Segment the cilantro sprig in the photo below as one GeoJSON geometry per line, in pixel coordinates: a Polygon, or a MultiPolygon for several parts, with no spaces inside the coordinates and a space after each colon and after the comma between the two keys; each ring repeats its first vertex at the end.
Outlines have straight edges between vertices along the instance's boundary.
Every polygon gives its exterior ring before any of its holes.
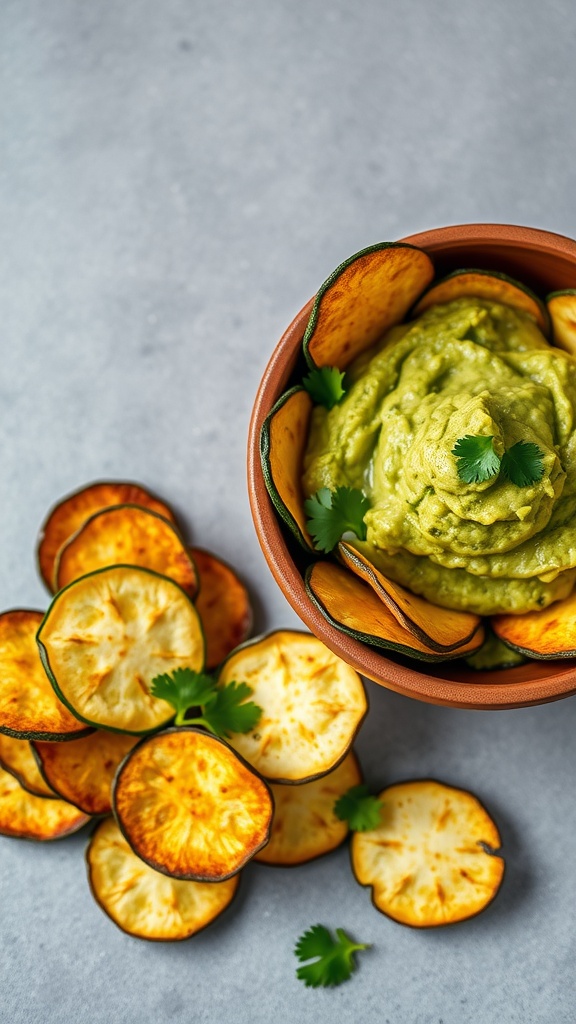
{"type": "Polygon", "coordinates": [[[321,488],[303,503],[308,519],[307,525],[317,550],[329,552],[337,545],[343,534],[349,531],[354,533],[361,540],[366,540],[366,527],[364,523],[364,517],[370,507],[370,503],[360,490],[341,486],[332,491],[328,488],[321,488]]]}
{"type": "Polygon", "coordinates": [[[468,434],[457,440],[452,452],[457,460],[458,477],[467,483],[480,483],[497,476],[500,472],[517,487],[524,487],[537,482],[542,478],[544,471],[544,454],[534,442],[519,441],[512,446],[500,457],[493,447],[494,436],[468,434]]]}
{"type": "Polygon", "coordinates": [[[325,987],[336,986],[349,979],[357,966],[354,953],[369,948],[369,944],[354,942],[342,928],[336,929],[335,936],[323,925],[318,924],[313,926],[300,937],[295,948],[295,953],[299,961],[313,961],[296,969],[297,977],[309,987],[325,987]]]}
{"type": "Polygon", "coordinates": [[[344,378],[345,374],[336,367],[323,367],[319,369],[313,369],[303,380],[302,384],[315,403],[323,406],[330,410],[341,401],[345,394],[344,378]]]}
{"type": "Polygon", "coordinates": [[[502,473],[513,483],[519,487],[524,487],[541,479],[544,471],[543,460],[543,453],[535,443],[523,441],[519,441],[506,451],[502,457],[501,468],[502,473]]]}
{"type": "Polygon", "coordinates": [[[224,686],[217,686],[216,680],[209,674],[185,667],[176,669],[170,674],[159,674],[152,680],[150,691],[152,696],[168,701],[176,710],[175,725],[200,725],[221,738],[228,738],[231,733],[246,733],[253,729],[261,717],[262,709],[255,703],[246,699],[254,692],[245,682],[232,681],[224,686]],[[200,714],[195,714],[186,718],[186,712],[193,708],[200,710],[200,714]]]}
{"type": "Polygon", "coordinates": [[[352,787],[337,800],[334,805],[334,813],[338,819],[347,822],[351,830],[359,832],[376,829],[380,823],[383,804],[376,796],[371,795],[366,785],[362,784],[352,787]]]}

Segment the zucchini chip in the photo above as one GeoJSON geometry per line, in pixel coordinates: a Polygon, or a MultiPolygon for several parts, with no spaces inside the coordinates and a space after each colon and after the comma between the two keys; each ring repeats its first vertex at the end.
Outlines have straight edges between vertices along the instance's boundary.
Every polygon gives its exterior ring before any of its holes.
{"type": "Polygon", "coordinates": [[[336,366],[343,371],[351,361],[372,345],[392,327],[401,322],[417,298],[433,279],[434,269],[431,259],[424,251],[405,243],[380,243],[356,253],[339,266],[322,285],[317,295],[303,341],[305,357],[311,367],[336,366]]]}
{"type": "Polygon", "coordinates": [[[219,683],[225,685],[232,681],[245,682],[253,689],[252,700],[263,709],[261,717],[253,732],[232,734],[230,744],[269,781],[285,783],[308,782],[333,770],[348,752],[368,708],[366,695],[358,673],[335,655],[317,638],[307,633],[283,630],[249,642],[232,654],[224,664],[219,676],[219,683]]]}
{"type": "Polygon", "coordinates": [[[497,827],[477,798],[470,793],[432,780],[403,782],[389,787],[378,796],[383,804],[381,823],[376,830],[353,833],[351,849],[352,869],[359,883],[371,886],[373,902],[377,909],[397,922],[414,927],[425,928],[456,923],[480,913],[497,895],[504,873],[504,860],[495,854],[501,843],[497,827]]]}
{"type": "Polygon", "coordinates": [[[60,701],[51,686],[39,656],[36,641],[36,633],[43,620],[43,612],[31,610],[13,610],[0,614],[0,732],[18,739],[35,739],[64,740],[76,738],[86,733],[86,727],[60,701]]]}
{"type": "MultiPolygon", "coordinates": [[[[392,651],[407,657],[430,662],[439,662],[464,656],[478,649],[484,641],[484,628],[480,625],[470,640],[455,650],[445,650],[441,654],[419,638],[416,631],[406,629],[397,618],[370,587],[345,569],[328,561],[318,561],[309,568],[306,575],[306,589],[312,601],[332,626],[341,632],[370,645],[392,651]]],[[[438,609],[440,615],[445,609],[438,609]]]]}
{"type": "Polygon", "coordinates": [[[231,904],[238,887],[239,875],[218,883],[199,882],[174,879],[152,869],[134,854],[113,819],[106,819],[95,829],[86,853],[89,883],[94,897],[99,905],[121,930],[137,938],[159,941],[179,941],[189,938],[210,924],[231,904]]]}
{"type": "Polygon", "coordinates": [[[75,581],[56,595],[45,617],[37,637],[43,663],[57,693],[84,723],[111,730],[136,734],[146,733],[167,723],[175,714],[170,704],[151,695],[150,684],[155,675],[181,667],[202,670],[204,662],[204,642],[200,620],[191,600],[174,581],[144,568],[132,566],[115,566],[94,572],[75,581]]]}
{"type": "Polygon", "coordinates": [[[271,787],[274,799],[274,818],[269,842],[255,857],[256,861],[274,866],[294,866],[308,862],[332,851],[344,841],[348,833],[348,824],[334,815],[334,803],[352,787],[362,783],[362,777],[356,755],[351,751],[334,770],[321,778],[298,786],[273,784],[271,787]]]}
{"type": "Polygon", "coordinates": [[[339,546],[339,554],[344,564],[356,575],[367,583],[392,613],[399,623],[428,647],[441,653],[452,651],[465,645],[472,639],[481,622],[480,616],[471,613],[445,609],[431,603],[425,599],[410,592],[386,577],[360,552],[348,543],[341,542],[339,546]]]}
{"type": "Polygon", "coordinates": [[[554,292],[547,296],[546,303],[552,324],[553,344],[576,356],[576,289],[567,289],[562,291],[554,292]]]}
{"type": "Polygon", "coordinates": [[[196,569],[189,553],[173,524],[154,512],[132,505],[123,505],[100,511],[89,518],[59,551],[55,572],[56,586],[58,590],[84,575],[109,566],[122,564],[140,566],[169,577],[179,584],[190,597],[194,597],[198,584],[196,569]]]}
{"type": "Polygon", "coordinates": [[[199,576],[200,588],[195,604],[203,626],[206,644],[206,669],[210,670],[219,665],[230,652],[247,638],[252,626],[252,609],[246,588],[232,569],[225,563],[209,552],[198,548],[190,549],[199,576]]]}
{"type": "Polygon", "coordinates": [[[103,730],[96,730],[87,737],[64,744],[60,743],[34,742],[33,747],[42,776],[52,788],[52,795],[56,794],[85,813],[93,816],[112,814],[111,787],[115,773],[122,760],[137,741],[137,737],[103,730]]]}
{"type": "Polygon", "coordinates": [[[304,498],[301,481],[303,458],[307,443],[310,418],[313,405],[311,397],[302,387],[296,387],[282,396],[274,406],[263,424],[260,439],[260,449],[262,469],[267,491],[278,513],[302,546],[309,551],[314,550],[307,526],[307,518],[304,508],[304,498]]]}
{"type": "MultiPolygon", "coordinates": [[[[30,743],[25,740],[20,740],[0,733],[0,767],[14,776],[23,788],[34,795],[46,798],[56,798],[57,794],[47,785],[38,768],[30,743]]],[[[63,747],[68,744],[56,744],[63,747]]]]}
{"type": "Polygon", "coordinates": [[[544,305],[531,290],[524,285],[501,273],[474,269],[464,269],[455,271],[431,287],[420,299],[411,312],[412,317],[418,316],[436,304],[446,303],[464,297],[474,297],[508,305],[531,316],[545,336],[549,338],[550,328],[548,314],[544,305]]]}
{"type": "Polygon", "coordinates": [[[167,730],[141,741],[127,756],[118,771],[113,789],[114,812],[121,830],[134,852],[151,867],[175,878],[209,882],[222,881],[236,874],[268,841],[273,813],[273,800],[268,786],[224,741],[199,729],[185,727],[167,730]]]}
{"type": "Polygon", "coordinates": [[[0,835],[42,841],[48,841],[61,838],[76,831],[89,821],[89,817],[63,800],[49,799],[32,794],[24,789],[13,775],[0,768],[0,835]]]}
{"type": "Polygon", "coordinates": [[[127,504],[134,504],[146,508],[163,516],[170,521],[174,521],[174,516],[170,508],[140,485],[123,482],[96,482],[88,485],[76,492],[67,496],[53,507],[40,530],[37,553],[40,574],[49,590],[53,593],[57,588],[54,576],[56,557],[63,544],[96,512],[111,506],[127,504]]]}
{"type": "Polygon", "coordinates": [[[543,660],[576,657],[576,590],[568,598],[550,605],[543,610],[516,615],[510,614],[491,617],[491,627],[498,638],[516,651],[529,657],[543,660]]]}

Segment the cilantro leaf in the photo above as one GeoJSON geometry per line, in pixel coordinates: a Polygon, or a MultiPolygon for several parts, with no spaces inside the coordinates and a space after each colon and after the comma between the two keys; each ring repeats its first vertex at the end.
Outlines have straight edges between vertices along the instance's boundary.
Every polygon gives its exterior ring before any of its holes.
{"type": "Polygon", "coordinates": [[[343,382],[345,374],[336,367],[323,367],[319,369],[313,369],[302,381],[304,387],[315,403],[323,406],[330,410],[341,401],[346,392],[343,382]]]}
{"type": "Polygon", "coordinates": [[[263,709],[251,701],[247,703],[246,698],[252,694],[252,688],[244,682],[232,681],[226,685],[216,689],[211,698],[204,708],[201,723],[217,735],[226,738],[232,733],[245,733],[251,731],[260,719],[263,709]]]}
{"type": "Polygon", "coordinates": [[[358,785],[352,787],[337,800],[334,805],[334,812],[337,818],[348,823],[352,831],[367,831],[377,828],[380,823],[381,813],[383,805],[378,798],[370,794],[367,785],[358,785]]]}
{"type": "Polygon", "coordinates": [[[539,481],[542,477],[544,472],[543,460],[544,454],[534,442],[518,441],[503,454],[501,466],[502,472],[512,483],[519,487],[524,487],[539,481]]]}
{"type": "Polygon", "coordinates": [[[451,454],[457,457],[458,469],[458,475],[465,483],[475,483],[484,482],[499,473],[501,460],[493,448],[493,436],[479,435],[468,435],[457,440],[451,454]]]}
{"type": "Polygon", "coordinates": [[[186,667],[173,669],[172,674],[160,674],[153,678],[150,688],[151,695],[172,704],[176,711],[176,724],[183,724],[183,716],[189,708],[203,705],[213,697],[216,686],[215,682],[211,676],[186,667]]]}
{"type": "Polygon", "coordinates": [[[344,533],[351,531],[361,540],[366,539],[366,528],[364,522],[364,517],[370,507],[370,503],[360,490],[341,486],[332,491],[323,487],[303,503],[308,517],[308,528],[317,550],[329,552],[336,546],[344,533]]]}
{"type": "Polygon", "coordinates": [[[315,960],[296,969],[297,977],[310,987],[325,987],[337,985],[349,979],[356,967],[354,953],[368,948],[368,944],[355,943],[343,929],[336,929],[336,939],[325,926],[319,924],[312,927],[300,937],[295,948],[295,953],[299,961],[315,960]]]}

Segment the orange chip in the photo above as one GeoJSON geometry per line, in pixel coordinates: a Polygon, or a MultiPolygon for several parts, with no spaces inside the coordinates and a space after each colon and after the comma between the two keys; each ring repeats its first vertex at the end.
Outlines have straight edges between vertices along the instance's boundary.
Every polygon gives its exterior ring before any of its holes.
{"type": "MultiPolygon", "coordinates": [[[[34,795],[47,798],[54,798],[58,795],[46,783],[39,770],[29,741],[17,739],[0,733],[0,767],[14,776],[23,788],[34,795]]],[[[58,746],[64,746],[67,744],[54,744],[58,746]]]]}
{"type": "Polygon", "coordinates": [[[90,820],[88,816],[64,801],[57,799],[49,799],[34,795],[22,788],[13,775],[0,768],[0,835],[43,841],[58,839],[75,832],[90,820]]]}
{"type": "Polygon", "coordinates": [[[246,588],[231,568],[212,554],[199,548],[189,548],[199,574],[200,586],[196,607],[202,623],[206,644],[206,667],[208,671],[219,665],[230,652],[248,637],[252,624],[252,610],[246,588]]]}
{"type": "Polygon", "coordinates": [[[137,741],[137,737],[97,729],[86,737],[67,743],[34,742],[33,746],[44,777],[55,793],[87,814],[94,815],[110,814],[112,810],[111,787],[116,770],[124,757],[137,741]]]}

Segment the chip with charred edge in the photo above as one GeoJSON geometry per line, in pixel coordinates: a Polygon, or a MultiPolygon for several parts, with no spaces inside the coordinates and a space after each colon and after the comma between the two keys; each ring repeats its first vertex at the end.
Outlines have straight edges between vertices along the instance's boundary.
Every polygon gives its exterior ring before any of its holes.
{"type": "Polygon", "coordinates": [[[42,841],[48,841],[58,839],[75,832],[90,820],[89,816],[62,800],[37,796],[25,790],[13,775],[0,768],[0,835],[42,841]]]}
{"type": "Polygon", "coordinates": [[[227,659],[219,674],[219,683],[224,686],[234,680],[247,683],[253,690],[251,698],[262,710],[261,717],[252,733],[231,735],[230,744],[269,781],[288,783],[308,782],[329,772],[342,760],[350,748],[368,708],[365,691],[360,676],[313,635],[297,631],[281,630],[246,643],[227,659]]]}
{"type": "Polygon", "coordinates": [[[199,575],[200,588],[195,604],[203,626],[206,643],[206,668],[210,670],[218,666],[230,652],[247,638],[252,626],[252,609],[246,588],[232,569],[214,555],[202,549],[192,547],[190,551],[199,575]]]}
{"type": "Polygon", "coordinates": [[[170,508],[140,485],[127,482],[114,481],[92,483],[65,497],[52,508],[40,531],[38,542],[38,564],[41,575],[48,589],[53,592],[57,589],[54,577],[56,557],[63,544],[96,512],[111,506],[127,504],[139,505],[163,516],[170,521],[174,521],[174,516],[170,508]]]}
{"type": "Polygon", "coordinates": [[[106,819],[95,830],[86,853],[89,882],[94,897],[101,908],[123,931],[138,938],[156,941],[179,941],[189,938],[209,925],[229,906],[235,896],[240,878],[239,874],[221,882],[197,882],[171,878],[149,867],[133,852],[113,819],[106,819]]]}
{"type": "Polygon", "coordinates": [[[137,737],[95,729],[89,736],[64,744],[60,743],[34,742],[33,747],[43,777],[52,788],[52,795],[56,794],[86,813],[92,815],[103,815],[112,813],[111,786],[116,770],[125,756],[137,741],[137,737]]]}
{"type": "MultiPolygon", "coordinates": [[[[47,798],[55,798],[59,796],[47,784],[40,772],[29,741],[14,738],[0,733],[0,767],[14,776],[22,787],[29,792],[37,796],[47,798]]],[[[57,747],[68,745],[57,743],[57,747]]]]}
{"type": "Polygon", "coordinates": [[[43,668],[36,643],[36,633],[43,620],[43,613],[35,610],[13,610],[0,614],[0,732],[18,739],[38,739],[61,740],[74,738],[86,733],[86,728],[57,697],[43,668]]]}
{"type": "Polygon", "coordinates": [[[118,771],[113,788],[114,813],[124,835],[134,852],[152,868],[176,878],[212,882],[221,881],[237,873],[268,841],[273,811],[273,801],[269,788],[259,775],[222,740],[199,729],[185,727],[171,729],[146,738],[129,753],[118,771]]]}
{"type": "Polygon", "coordinates": [[[277,511],[300,544],[308,551],[314,550],[307,523],[301,479],[303,458],[306,446],[313,404],[310,396],[303,387],[295,387],[282,396],[276,403],[263,424],[260,441],[260,451],[262,470],[267,490],[277,511]]]}
{"type": "Polygon", "coordinates": [[[311,782],[296,786],[276,784],[271,785],[275,806],[273,824],[269,842],[255,857],[256,861],[275,866],[291,866],[301,864],[326,854],[340,845],[348,834],[348,826],[346,822],[337,818],[334,812],[335,801],[352,787],[362,783],[361,771],[355,754],[351,751],[333,771],[311,782]]]}
{"type": "Polygon", "coordinates": [[[87,520],[59,551],[55,571],[56,586],[58,590],[79,578],[98,569],[119,564],[139,565],[169,577],[179,584],[190,597],[195,597],[198,585],[197,572],[191,556],[174,525],[156,513],[133,505],[123,505],[99,511],[87,520]]]}
{"type": "Polygon", "coordinates": [[[353,873],[361,884],[371,886],[373,902],[378,910],[400,923],[421,928],[452,924],[478,914],[493,900],[499,889],[504,873],[504,860],[496,854],[501,842],[497,827],[477,798],[467,791],[451,787],[434,780],[417,780],[392,785],[378,794],[383,806],[380,826],[374,830],[355,833],[352,838],[351,855],[353,873]]]}
{"type": "Polygon", "coordinates": [[[38,633],[38,643],[45,668],[58,695],[83,721],[101,728],[137,734],[148,732],[170,721],[175,710],[165,701],[152,697],[149,686],[155,675],[185,666],[200,671],[204,664],[204,641],[199,617],[190,599],[174,581],[149,570],[133,566],[114,566],[82,577],[56,595],[38,633]]]}
{"type": "Polygon", "coordinates": [[[549,659],[570,658],[576,656],[576,591],[568,597],[555,603],[544,609],[519,615],[501,615],[492,617],[490,623],[494,632],[498,638],[518,652],[533,658],[545,660],[549,659]]]}

